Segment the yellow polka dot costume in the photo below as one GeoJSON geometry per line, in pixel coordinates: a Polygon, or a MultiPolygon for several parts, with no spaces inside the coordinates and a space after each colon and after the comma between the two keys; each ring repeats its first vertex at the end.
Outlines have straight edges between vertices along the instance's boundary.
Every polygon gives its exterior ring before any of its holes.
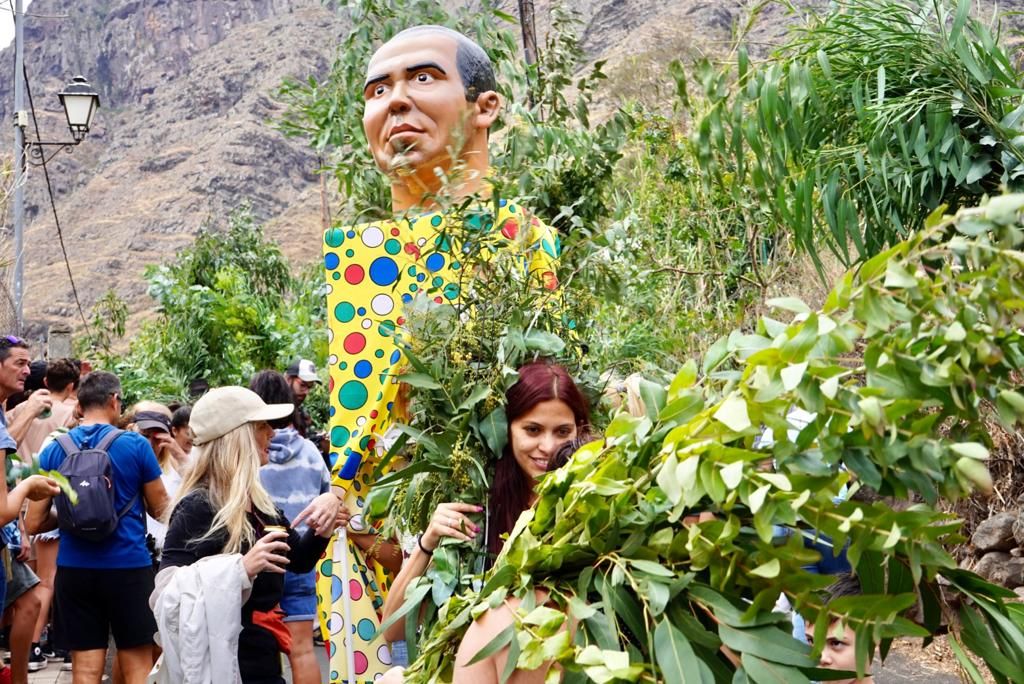
{"type": "MultiPolygon", "coordinates": [[[[403,307],[417,297],[428,297],[438,304],[459,300],[460,248],[451,246],[445,214],[438,212],[405,218],[330,229],[324,233],[324,260],[328,289],[330,402],[330,443],[335,465],[331,483],[344,489],[353,532],[366,531],[363,510],[373,472],[386,450],[380,442],[391,425],[391,413],[405,360],[396,340],[404,324],[403,307]]],[[[343,624],[341,571],[332,565],[333,550],[330,546],[317,568],[318,613],[323,631],[329,636],[330,682],[348,682],[345,638],[353,639],[355,673],[360,684],[371,682],[392,666],[389,647],[382,637],[372,638],[377,630],[388,579],[381,566],[367,560],[360,549],[349,540],[348,549],[352,625],[343,624]]],[[[547,289],[557,289],[555,266],[560,248],[556,234],[514,202],[500,200],[496,218],[491,210],[465,214],[462,234],[477,230],[491,248],[522,248],[524,271],[547,289]]]]}

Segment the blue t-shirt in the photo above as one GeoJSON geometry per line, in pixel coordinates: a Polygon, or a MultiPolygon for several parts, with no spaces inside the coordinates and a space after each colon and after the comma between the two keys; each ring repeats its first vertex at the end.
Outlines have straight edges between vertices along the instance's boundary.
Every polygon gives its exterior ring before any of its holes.
{"type": "MultiPolygon", "coordinates": [[[[149,442],[138,433],[126,432],[114,441],[108,452],[111,461],[117,511],[123,510],[133,496],[138,494],[138,498],[129,511],[122,517],[116,530],[106,539],[96,542],[83,539],[71,534],[62,534],[58,552],[57,564],[61,567],[100,569],[127,569],[149,567],[152,561],[146,545],[146,527],[143,491],[143,485],[161,477],[161,470],[149,442]]],[[[74,428],[68,434],[79,447],[97,445],[114,426],[106,424],[93,424],[74,428]]],[[[57,442],[52,442],[41,452],[39,459],[41,470],[57,470],[67,455],[57,442]]]]}
{"type": "Polygon", "coordinates": [[[17,448],[17,444],[8,432],[7,427],[6,417],[1,406],[0,409],[0,450],[5,450],[8,454],[15,452],[17,448]]]}

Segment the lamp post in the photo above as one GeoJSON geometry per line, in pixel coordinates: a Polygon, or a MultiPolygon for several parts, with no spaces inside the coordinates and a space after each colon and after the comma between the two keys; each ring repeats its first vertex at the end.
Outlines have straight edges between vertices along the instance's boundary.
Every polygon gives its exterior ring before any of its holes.
{"type": "Polygon", "coordinates": [[[15,0],[15,105],[14,109],[15,145],[14,153],[15,171],[15,190],[13,206],[14,234],[14,297],[16,333],[21,334],[23,325],[24,271],[24,187],[27,158],[26,152],[36,160],[32,164],[44,164],[62,150],[70,151],[86,137],[94,114],[100,105],[99,96],[83,76],[75,76],[58,95],[64,110],[72,137],[72,141],[58,141],[26,140],[25,133],[29,117],[24,105],[25,95],[23,29],[23,0],[15,0]],[[47,158],[43,152],[48,147],[56,147],[55,151],[47,158]]]}

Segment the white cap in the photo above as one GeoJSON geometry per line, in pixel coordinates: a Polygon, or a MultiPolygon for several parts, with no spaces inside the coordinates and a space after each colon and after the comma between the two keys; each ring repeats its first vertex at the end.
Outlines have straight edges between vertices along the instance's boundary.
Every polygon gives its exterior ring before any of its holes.
{"type": "Polygon", "coordinates": [[[320,378],[318,377],[316,368],[312,361],[304,359],[299,359],[291,364],[286,371],[286,375],[290,377],[297,377],[304,381],[309,383],[320,382],[320,378]]]}
{"type": "Polygon", "coordinates": [[[223,436],[249,422],[266,421],[281,419],[291,415],[294,410],[294,404],[267,404],[255,393],[238,385],[212,389],[198,400],[192,409],[189,421],[189,426],[194,436],[194,445],[203,445],[223,436]]]}

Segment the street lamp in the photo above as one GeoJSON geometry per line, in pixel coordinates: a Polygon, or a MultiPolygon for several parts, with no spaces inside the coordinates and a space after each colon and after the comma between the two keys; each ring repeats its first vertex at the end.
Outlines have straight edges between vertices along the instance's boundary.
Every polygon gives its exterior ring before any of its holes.
{"type": "Polygon", "coordinates": [[[100,99],[98,94],[84,77],[80,75],[73,78],[58,95],[64,110],[73,141],[25,141],[25,146],[36,161],[30,161],[35,165],[46,162],[62,150],[70,151],[75,146],[82,142],[88,133],[93,116],[100,105],[100,99]],[[43,148],[51,146],[59,148],[43,160],[43,148]]]}
{"type": "Polygon", "coordinates": [[[58,95],[64,109],[70,130],[76,143],[80,142],[88,134],[91,121],[94,114],[101,104],[99,96],[84,77],[80,75],[74,77],[70,83],[58,95]]]}

